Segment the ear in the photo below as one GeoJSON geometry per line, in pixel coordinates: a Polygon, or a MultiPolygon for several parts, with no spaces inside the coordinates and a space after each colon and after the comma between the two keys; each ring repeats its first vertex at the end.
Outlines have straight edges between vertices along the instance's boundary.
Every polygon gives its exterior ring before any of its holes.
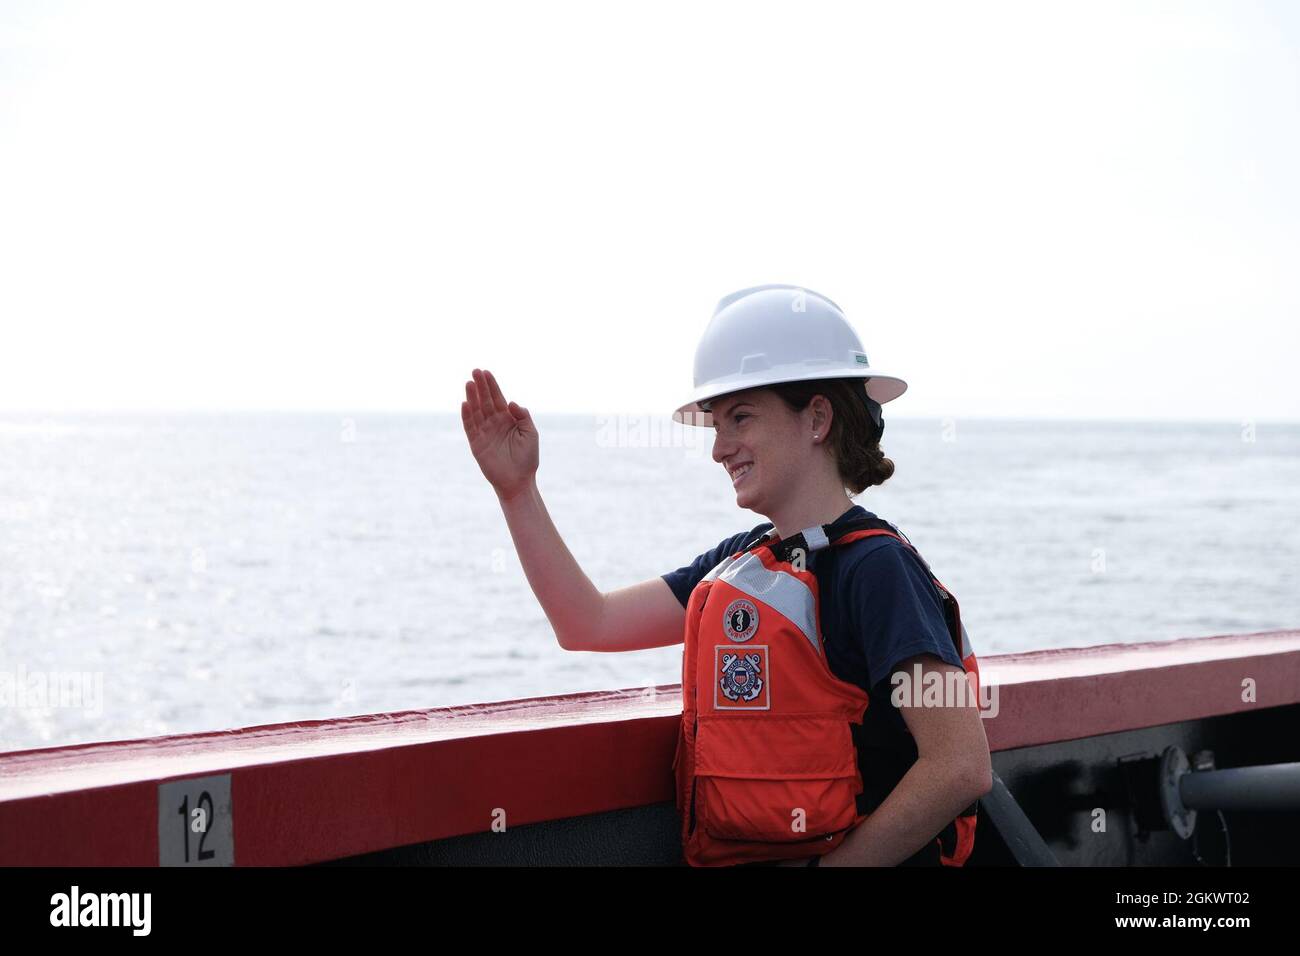
{"type": "Polygon", "coordinates": [[[811,424],[813,433],[823,438],[829,434],[829,430],[833,417],[833,409],[827,397],[818,393],[811,399],[808,409],[811,413],[811,424]]]}

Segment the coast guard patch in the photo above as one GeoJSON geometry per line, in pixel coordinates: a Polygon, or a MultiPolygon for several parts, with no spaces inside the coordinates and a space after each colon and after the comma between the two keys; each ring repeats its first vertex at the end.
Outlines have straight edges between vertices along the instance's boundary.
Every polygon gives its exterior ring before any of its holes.
{"type": "Polygon", "coordinates": [[[758,625],[758,611],[753,603],[744,599],[735,599],[728,605],[723,615],[723,631],[730,640],[737,642],[749,641],[756,633],[758,625]]]}
{"type": "Polygon", "coordinates": [[[753,645],[738,651],[726,645],[718,645],[715,649],[715,709],[770,709],[770,700],[768,664],[768,647],[764,645],[753,645]]]}

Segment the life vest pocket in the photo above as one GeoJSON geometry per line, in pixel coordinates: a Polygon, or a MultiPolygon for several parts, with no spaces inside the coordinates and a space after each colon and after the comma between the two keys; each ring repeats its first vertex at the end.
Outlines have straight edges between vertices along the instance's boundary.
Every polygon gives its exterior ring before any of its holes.
{"type": "Polygon", "coordinates": [[[700,826],[711,838],[762,842],[797,843],[818,839],[851,828],[857,820],[856,797],[862,788],[849,723],[843,718],[818,715],[708,716],[700,715],[696,745],[697,818],[700,826]]]}
{"type": "Polygon", "coordinates": [[[860,789],[855,778],[780,780],[701,776],[697,778],[698,794],[697,813],[704,831],[714,838],[760,842],[795,843],[821,839],[852,826],[856,819],[855,796],[860,789]]]}

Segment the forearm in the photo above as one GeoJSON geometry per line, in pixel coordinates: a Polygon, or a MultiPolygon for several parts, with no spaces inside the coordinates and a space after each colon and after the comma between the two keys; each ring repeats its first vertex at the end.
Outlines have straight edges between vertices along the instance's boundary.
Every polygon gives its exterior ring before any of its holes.
{"type": "Polygon", "coordinates": [[[590,635],[598,631],[605,598],[582,570],[564,542],[550,517],[534,479],[524,490],[508,499],[499,499],[508,527],[526,577],[562,647],[578,650],[588,644],[590,635]]]}
{"type": "Polygon", "coordinates": [[[820,866],[895,866],[905,861],[931,841],[977,797],[974,787],[968,784],[965,776],[954,773],[949,762],[919,757],[880,806],[844,839],[841,845],[822,859],[820,866]]]}

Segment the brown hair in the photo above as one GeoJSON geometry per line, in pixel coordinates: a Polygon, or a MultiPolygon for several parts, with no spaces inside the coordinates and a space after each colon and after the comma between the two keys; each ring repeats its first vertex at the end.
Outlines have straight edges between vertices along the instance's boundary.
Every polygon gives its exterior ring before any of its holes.
{"type": "Polygon", "coordinates": [[[864,387],[862,379],[830,379],[776,384],[768,387],[781,398],[792,411],[799,412],[806,408],[815,395],[825,395],[833,411],[830,431],[826,437],[849,496],[856,496],[869,487],[882,484],[892,476],[895,466],[891,459],[885,457],[879,446],[879,431],[859,393],[864,387]]]}

